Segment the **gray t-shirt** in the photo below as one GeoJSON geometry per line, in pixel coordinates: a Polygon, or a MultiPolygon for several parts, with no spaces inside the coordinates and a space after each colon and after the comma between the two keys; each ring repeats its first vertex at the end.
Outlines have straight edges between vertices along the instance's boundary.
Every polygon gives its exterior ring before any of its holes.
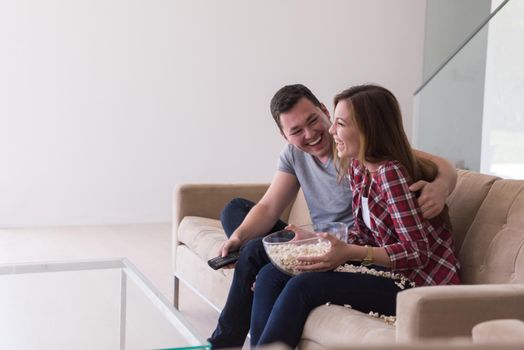
{"type": "Polygon", "coordinates": [[[280,154],[278,165],[278,170],[295,175],[299,182],[303,191],[310,213],[313,223],[330,222],[343,222],[347,224],[351,227],[354,221],[352,213],[352,193],[349,186],[349,182],[346,179],[338,183],[337,178],[337,173],[332,158],[325,164],[323,164],[313,156],[305,152],[290,144],[286,144],[280,154]]]}

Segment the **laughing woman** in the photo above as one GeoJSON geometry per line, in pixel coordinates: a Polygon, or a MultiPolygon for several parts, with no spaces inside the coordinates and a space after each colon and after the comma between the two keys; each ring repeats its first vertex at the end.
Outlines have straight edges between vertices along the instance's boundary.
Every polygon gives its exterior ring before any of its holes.
{"type": "Polygon", "coordinates": [[[387,89],[373,85],[364,85],[350,88],[337,95],[334,100],[335,109],[333,126],[329,129],[336,142],[336,151],[341,181],[349,181],[353,192],[353,209],[355,224],[347,242],[340,241],[327,234],[323,236],[332,243],[330,250],[323,256],[302,258],[301,270],[309,272],[292,277],[286,276],[270,265],[263,268],[257,278],[252,312],[258,319],[252,321],[252,343],[258,346],[278,341],[283,342],[293,348],[298,345],[307,316],[315,307],[327,303],[343,305],[348,304],[361,312],[395,316],[396,294],[405,288],[459,283],[458,262],[453,251],[453,242],[446,209],[434,219],[424,219],[414,193],[409,190],[409,186],[419,180],[432,181],[438,172],[434,163],[415,156],[403,129],[402,118],[397,100],[387,89]]]}

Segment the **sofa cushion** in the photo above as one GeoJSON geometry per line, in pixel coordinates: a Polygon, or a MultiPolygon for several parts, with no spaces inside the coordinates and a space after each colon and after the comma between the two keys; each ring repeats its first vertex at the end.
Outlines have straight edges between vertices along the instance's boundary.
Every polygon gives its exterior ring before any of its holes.
{"type": "Polygon", "coordinates": [[[206,261],[218,255],[221,244],[227,239],[219,220],[193,216],[185,216],[179,224],[178,233],[179,242],[185,245],[199,256],[202,260],[206,261]]]}
{"type": "Polygon", "coordinates": [[[472,334],[473,342],[478,344],[483,343],[487,343],[491,344],[496,343],[511,343],[511,342],[524,344],[524,322],[517,319],[501,319],[497,320],[493,320],[480,323],[473,327],[472,334]]]}
{"type": "Polygon", "coordinates": [[[465,238],[459,257],[462,267],[462,279],[464,283],[480,284],[485,283],[524,283],[524,214],[524,180],[499,180],[494,183],[479,210],[465,238]]]}
{"type": "Polygon", "coordinates": [[[316,308],[312,311],[305,324],[302,338],[302,342],[306,341],[321,344],[324,348],[335,347],[343,347],[351,344],[364,343],[395,343],[395,327],[384,322],[384,320],[370,316],[361,312],[341,306],[332,304],[328,306],[324,305],[316,308]]]}

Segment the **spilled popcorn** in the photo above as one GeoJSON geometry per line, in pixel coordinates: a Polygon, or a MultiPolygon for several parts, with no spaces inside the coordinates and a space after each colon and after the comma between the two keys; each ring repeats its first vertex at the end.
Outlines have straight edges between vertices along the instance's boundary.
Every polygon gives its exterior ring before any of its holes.
{"type": "Polygon", "coordinates": [[[369,314],[372,317],[379,318],[383,320],[384,320],[385,323],[391,325],[395,325],[396,319],[396,317],[394,316],[379,315],[379,313],[377,312],[370,311],[369,314]]]}
{"type": "Polygon", "coordinates": [[[338,272],[343,272],[358,273],[367,274],[380,277],[392,279],[396,282],[393,282],[401,289],[405,289],[407,284],[411,287],[415,287],[415,284],[405,277],[404,275],[387,271],[378,270],[364,266],[357,266],[349,264],[345,264],[338,267],[333,271],[338,272]]]}
{"type": "MultiPolygon", "coordinates": [[[[364,266],[357,266],[349,264],[344,265],[340,266],[333,271],[338,272],[343,272],[358,273],[367,274],[380,277],[386,278],[393,279],[395,284],[401,289],[405,289],[406,286],[415,287],[415,284],[401,274],[391,272],[387,271],[378,270],[364,266]]],[[[396,322],[396,317],[394,316],[381,315],[377,312],[370,311],[369,314],[372,317],[383,319],[386,324],[394,326],[396,322]]],[[[345,303],[343,307],[347,307],[351,308],[351,306],[345,303]]],[[[332,304],[329,302],[325,304],[328,305],[332,304]]]]}
{"type": "MultiPolygon", "coordinates": [[[[394,326],[396,325],[396,316],[390,316],[382,315],[377,312],[370,311],[368,315],[375,318],[379,318],[383,320],[386,324],[394,326]]],[[[352,306],[348,304],[347,304],[342,305],[346,308],[352,309],[352,306]]],[[[330,302],[326,302],[325,305],[328,306],[332,305],[332,303],[330,302]]]]}

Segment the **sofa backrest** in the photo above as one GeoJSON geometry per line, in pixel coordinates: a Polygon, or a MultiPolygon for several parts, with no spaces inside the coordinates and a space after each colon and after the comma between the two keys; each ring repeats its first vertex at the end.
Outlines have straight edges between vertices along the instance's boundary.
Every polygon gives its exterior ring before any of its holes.
{"type": "Polygon", "coordinates": [[[454,190],[449,196],[447,202],[449,209],[449,214],[452,226],[455,245],[455,251],[457,255],[460,251],[465,237],[475,217],[478,210],[483,202],[494,182],[499,179],[498,177],[464,170],[458,170],[458,176],[457,183],[454,190]]]}
{"type": "Polygon", "coordinates": [[[291,207],[288,218],[287,222],[298,225],[304,225],[309,224],[312,222],[311,218],[309,214],[309,210],[302,190],[300,190],[294,202],[291,207]]]}
{"type": "Polygon", "coordinates": [[[493,184],[479,209],[464,238],[459,254],[459,259],[461,263],[461,274],[463,283],[473,284],[486,283],[524,283],[524,180],[497,180],[493,184]]]}

